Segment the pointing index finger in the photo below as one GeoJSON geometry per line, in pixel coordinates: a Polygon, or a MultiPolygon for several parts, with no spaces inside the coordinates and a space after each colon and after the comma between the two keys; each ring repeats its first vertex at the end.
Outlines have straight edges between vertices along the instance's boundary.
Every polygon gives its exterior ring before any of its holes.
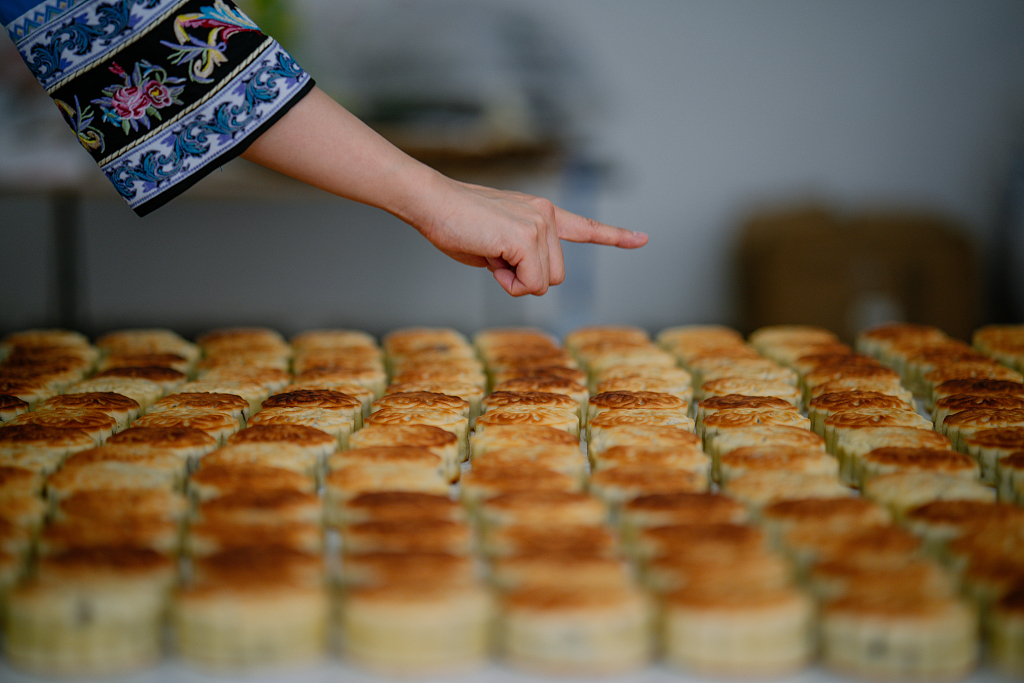
{"type": "Polygon", "coordinates": [[[632,231],[607,225],[591,219],[577,215],[556,207],[556,226],[559,237],[568,241],[582,243],[591,243],[632,249],[640,247],[647,243],[648,237],[645,233],[632,231]]]}

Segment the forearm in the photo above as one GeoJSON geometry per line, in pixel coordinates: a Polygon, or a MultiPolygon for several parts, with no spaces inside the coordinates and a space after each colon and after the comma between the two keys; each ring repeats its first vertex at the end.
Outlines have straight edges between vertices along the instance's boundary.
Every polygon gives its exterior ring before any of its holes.
{"type": "Polygon", "coordinates": [[[434,170],[410,157],[383,138],[318,88],[314,89],[273,127],[259,138],[242,154],[244,158],[336,195],[383,209],[419,229],[428,219],[432,194],[440,191],[445,179],[434,170]]]}

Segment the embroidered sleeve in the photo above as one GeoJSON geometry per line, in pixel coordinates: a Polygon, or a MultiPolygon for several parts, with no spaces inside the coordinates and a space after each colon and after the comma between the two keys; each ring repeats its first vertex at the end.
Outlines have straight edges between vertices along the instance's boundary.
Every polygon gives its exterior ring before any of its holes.
{"type": "Polygon", "coordinates": [[[238,154],[276,121],[312,88],[313,81],[275,40],[267,36],[229,0],[48,0],[41,3],[24,0],[0,0],[0,16],[25,62],[50,95],[79,140],[126,201],[140,216],[156,209],[238,154]],[[35,5],[14,16],[21,6],[35,5]]]}

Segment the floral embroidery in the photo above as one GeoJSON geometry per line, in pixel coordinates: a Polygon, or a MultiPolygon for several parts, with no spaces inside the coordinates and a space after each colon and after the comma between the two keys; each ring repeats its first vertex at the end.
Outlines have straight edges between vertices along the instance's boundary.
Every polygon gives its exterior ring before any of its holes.
{"type": "Polygon", "coordinates": [[[95,117],[88,105],[83,109],[80,105],[79,100],[76,94],[73,108],[67,103],[57,99],[55,101],[65,119],[76,132],[80,143],[88,150],[93,151],[103,152],[105,148],[105,143],[101,132],[91,124],[95,117]]]}
{"type": "Polygon", "coordinates": [[[131,130],[138,131],[140,123],[148,129],[152,128],[149,116],[162,120],[158,110],[173,104],[183,104],[178,97],[185,88],[176,84],[185,82],[182,78],[168,76],[165,70],[146,61],[138,62],[130,76],[114,61],[109,70],[124,78],[124,84],[114,84],[103,90],[104,97],[92,100],[93,103],[98,104],[103,112],[102,120],[121,127],[126,135],[131,130]]]}
{"type": "Polygon", "coordinates": [[[116,39],[128,34],[135,28],[138,19],[132,16],[133,6],[138,5],[151,9],[158,0],[120,0],[107,4],[98,4],[92,17],[86,12],[76,15],[67,25],[47,34],[47,42],[35,43],[22,55],[35,76],[45,85],[74,65],[66,55],[81,57],[90,53],[98,46],[109,45],[116,39]]]}
{"type": "Polygon", "coordinates": [[[290,90],[304,81],[308,88],[309,79],[292,57],[275,47],[272,51],[230,95],[229,101],[216,105],[208,117],[195,117],[173,133],[167,140],[170,144],[168,152],[147,151],[136,161],[127,160],[103,169],[119,193],[131,202],[137,195],[137,186],[147,194],[181,174],[190,172],[189,161],[210,156],[214,148],[221,149],[231,146],[238,137],[252,131],[269,112],[264,109],[269,106],[275,109],[284,104],[283,91],[290,90]]]}
{"type": "Polygon", "coordinates": [[[175,19],[174,30],[178,45],[167,41],[161,41],[163,45],[174,49],[171,58],[172,63],[179,65],[185,63],[190,64],[190,79],[200,83],[207,83],[213,81],[210,77],[217,66],[227,61],[225,53],[228,39],[236,33],[244,31],[257,31],[258,27],[239,10],[230,8],[221,0],[216,0],[214,6],[201,8],[200,12],[180,15],[175,19]],[[188,34],[188,28],[209,28],[205,41],[188,34]]]}

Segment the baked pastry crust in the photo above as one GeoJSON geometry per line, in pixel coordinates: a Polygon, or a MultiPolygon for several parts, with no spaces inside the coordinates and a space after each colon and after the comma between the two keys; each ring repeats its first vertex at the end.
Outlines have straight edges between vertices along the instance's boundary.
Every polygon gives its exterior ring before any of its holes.
{"type": "Polygon", "coordinates": [[[538,465],[581,478],[586,477],[587,461],[577,444],[541,444],[543,445],[513,446],[492,449],[473,454],[473,463],[484,466],[492,464],[502,466],[525,466],[538,465]]]}
{"type": "Polygon", "coordinates": [[[0,393],[0,423],[5,422],[20,414],[28,411],[30,407],[28,402],[14,395],[0,393]]]}
{"type": "Polygon", "coordinates": [[[459,502],[446,495],[415,491],[388,490],[362,493],[345,501],[341,507],[339,523],[343,524],[375,520],[382,521],[398,521],[424,519],[437,519],[455,521],[464,521],[466,517],[465,509],[459,502]]]}
{"type": "Polygon", "coordinates": [[[970,500],[994,502],[996,498],[995,490],[977,480],[937,472],[923,471],[899,471],[891,473],[877,475],[867,480],[862,486],[863,495],[889,508],[896,519],[902,519],[908,510],[938,500],[970,500]]]}
{"type": "Polygon", "coordinates": [[[783,445],[759,445],[741,447],[722,454],[718,457],[713,475],[716,481],[726,483],[750,471],[772,471],[787,470],[813,474],[830,474],[838,479],[839,467],[838,461],[832,456],[814,447],[783,445]]]}
{"type": "Polygon", "coordinates": [[[421,518],[393,520],[373,520],[347,523],[342,530],[342,551],[347,554],[376,553],[445,553],[468,556],[474,551],[475,541],[474,529],[464,520],[421,518]]]}
{"type": "Polygon", "coordinates": [[[873,409],[902,410],[914,410],[914,407],[898,397],[873,391],[850,390],[850,391],[822,394],[809,400],[807,406],[812,429],[820,434],[824,434],[824,420],[832,414],[849,410],[873,409]]]}
{"type": "Polygon", "coordinates": [[[233,465],[204,463],[189,477],[188,490],[197,503],[226,495],[243,492],[298,491],[308,493],[316,493],[317,483],[313,477],[291,469],[267,465],[247,464],[243,466],[233,465]]]}
{"type": "Polygon", "coordinates": [[[490,593],[482,585],[442,583],[427,586],[417,583],[396,582],[378,586],[354,587],[346,593],[339,606],[339,625],[345,647],[344,658],[356,667],[388,675],[447,675],[479,669],[487,662],[491,641],[490,627],[494,616],[494,604],[490,593]]]}
{"type": "Polygon", "coordinates": [[[583,484],[580,478],[535,464],[528,467],[479,463],[462,476],[460,483],[462,501],[471,507],[475,506],[484,500],[503,493],[526,490],[539,491],[559,491],[576,492],[582,490],[583,484]]]}
{"type": "Polygon", "coordinates": [[[97,372],[93,375],[93,379],[118,379],[122,378],[145,379],[153,382],[161,386],[165,392],[169,393],[175,391],[187,381],[188,377],[185,373],[170,367],[162,366],[118,366],[97,372]]]}
{"type": "Polygon", "coordinates": [[[470,443],[470,449],[473,457],[488,451],[510,447],[544,445],[573,445],[579,448],[579,436],[558,428],[544,425],[493,425],[485,430],[473,433],[470,443]]]}
{"type": "Polygon", "coordinates": [[[105,413],[95,410],[81,410],[62,410],[32,411],[18,416],[5,425],[5,429],[17,425],[34,425],[47,428],[66,429],[72,429],[86,433],[98,444],[102,444],[117,428],[117,421],[105,413]]]}
{"type": "Polygon", "coordinates": [[[485,532],[495,527],[516,524],[543,527],[554,525],[599,525],[608,522],[608,508],[600,499],[580,491],[558,491],[516,490],[494,496],[481,502],[478,509],[478,517],[485,532]]]}
{"type": "Polygon", "coordinates": [[[726,377],[720,379],[712,380],[701,385],[699,389],[695,391],[695,398],[699,401],[709,397],[736,394],[754,396],[769,396],[781,398],[799,408],[801,399],[801,391],[793,385],[779,380],[768,380],[731,377],[726,377]]]}
{"type": "Polygon", "coordinates": [[[652,605],[640,590],[626,586],[596,590],[583,590],[561,587],[528,586],[506,592],[501,599],[501,658],[512,667],[550,675],[573,675],[622,673],[643,668],[654,655],[652,605]]]}
{"type": "Polygon", "coordinates": [[[861,486],[871,478],[888,473],[917,471],[947,474],[973,480],[979,477],[980,471],[976,462],[970,457],[964,454],[945,449],[900,447],[878,447],[860,457],[858,461],[859,470],[857,478],[861,486]]]}
{"type": "Polygon", "coordinates": [[[636,464],[626,464],[604,468],[592,473],[589,483],[589,490],[606,501],[611,507],[616,507],[637,496],[656,493],[691,492],[706,492],[710,485],[710,477],[706,468],[692,469],[678,469],[636,464]]]}
{"type": "Polygon", "coordinates": [[[718,590],[704,591],[687,588],[670,593],[664,597],[664,634],[662,646],[669,667],[703,675],[735,677],[776,676],[799,671],[809,665],[814,652],[812,633],[814,608],[812,600],[804,593],[788,586],[755,590],[718,590]]]}
{"type": "Polygon", "coordinates": [[[239,421],[240,427],[244,427],[250,415],[250,404],[240,396],[234,394],[207,392],[184,392],[169,395],[159,399],[149,408],[149,412],[158,412],[164,410],[189,409],[201,411],[211,410],[228,413],[235,416],[239,421]]]}
{"type": "Polygon", "coordinates": [[[811,474],[786,470],[752,471],[740,475],[726,482],[721,489],[723,493],[741,502],[750,508],[753,514],[758,513],[760,509],[777,501],[816,497],[821,498],[830,498],[852,496],[856,492],[831,474],[811,474]]]}
{"type": "Polygon", "coordinates": [[[45,410],[66,411],[93,410],[105,413],[115,419],[117,431],[125,430],[131,421],[140,415],[141,407],[137,401],[129,397],[112,392],[88,392],[90,393],[67,394],[50,397],[38,405],[36,409],[41,411],[45,410]]]}
{"type": "Polygon", "coordinates": [[[852,595],[836,599],[824,605],[821,618],[822,660],[825,667],[840,674],[877,678],[926,681],[959,680],[974,670],[978,662],[976,615],[970,606],[955,597],[927,597],[905,593],[887,592],[884,596],[852,595]]]}
{"type": "Polygon", "coordinates": [[[230,436],[227,441],[227,445],[249,443],[289,443],[297,445],[322,457],[326,457],[337,449],[338,441],[335,437],[321,430],[303,425],[290,424],[286,425],[259,425],[247,427],[230,436]]]}
{"type": "Polygon", "coordinates": [[[217,410],[196,410],[182,407],[147,413],[133,423],[138,427],[175,428],[193,428],[198,429],[210,435],[221,445],[242,428],[238,419],[235,415],[217,410]]]}

